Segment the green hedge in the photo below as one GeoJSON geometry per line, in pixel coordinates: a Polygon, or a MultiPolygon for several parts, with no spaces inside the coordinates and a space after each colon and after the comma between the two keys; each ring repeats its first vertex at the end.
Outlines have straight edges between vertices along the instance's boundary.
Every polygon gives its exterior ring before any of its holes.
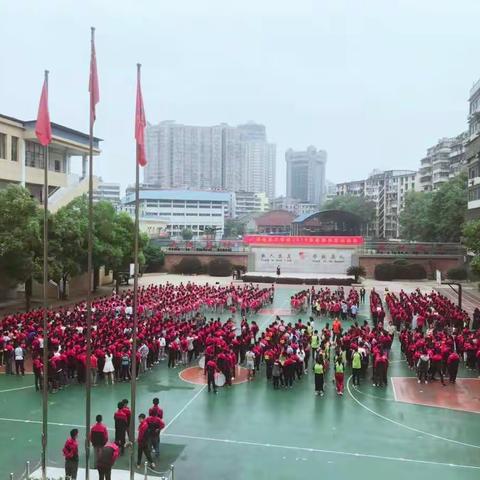
{"type": "Polygon", "coordinates": [[[462,267],[454,267],[456,268],[452,268],[447,271],[447,278],[451,280],[466,280],[468,276],[468,272],[467,272],[466,268],[462,267]]]}
{"type": "Polygon", "coordinates": [[[181,261],[175,267],[175,273],[184,274],[200,274],[204,272],[204,267],[198,258],[194,256],[190,256],[188,257],[183,257],[181,261]]]}
{"type": "Polygon", "coordinates": [[[427,273],[425,268],[420,264],[406,264],[402,263],[385,263],[376,265],[374,273],[375,280],[389,281],[394,280],[418,280],[427,278],[427,273]]]}
{"type": "Polygon", "coordinates": [[[208,267],[208,271],[209,275],[214,276],[226,277],[231,275],[233,271],[234,267],[230,261],[224,258],[219,257],[210,261],[208,267]]]}

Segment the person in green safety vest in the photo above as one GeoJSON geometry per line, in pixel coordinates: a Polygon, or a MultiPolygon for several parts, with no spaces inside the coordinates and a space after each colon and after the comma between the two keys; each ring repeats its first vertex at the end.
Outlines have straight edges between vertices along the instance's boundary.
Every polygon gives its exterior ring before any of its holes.
{"type": "Polygon", "coordinates": [[[310,341],[312,355],[312,359],[315,363],[317,349],[319,348],[320,344],[320,338],[318,332],[318,330],[315,330],[311,338],[311,343],[310,341]]]}
{"type": "Polygon", "coordinates": [[[324,364],[323,355],[320,354],[316,360],[314,366],[315,388],[315,395],[324,396],[324,364]]]}
{"type": "Polygon", "coordinates": [[[341,354],[336,357],[334,366],[335,372],[335,376],[336,390],[338,395],[343,395],[344,385],[344,364],[343,359],[341,354]]]}
{"type": "Polygon", "coordinates": [[[360,384],[360,376],[362,364],[362,358],[361,354],[358,350],[358,346],[353,353],[352,356],[352,377],[354,387],[355,385],[359,386],[360,384]]]}

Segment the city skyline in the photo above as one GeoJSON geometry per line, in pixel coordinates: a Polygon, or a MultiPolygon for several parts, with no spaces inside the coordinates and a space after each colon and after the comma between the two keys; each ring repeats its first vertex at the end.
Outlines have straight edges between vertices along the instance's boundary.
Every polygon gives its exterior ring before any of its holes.
{"type": "Polygon", "coordinates": [[[300,1],[293,4],[269,1],[227,5],[219,1],[208,1],[209,8],[187,0],[173,4],[143,3],[150,13],[139,20],[134,4],[86,1],[81,11],[75,11],[75,22],[71,22],[73,1],[53,1],[41,6],[33,2],[8,2],[2,5],[3,26],[0,38],[7,47],[1,50],[0,59],[10,73],[0,78],[0,103],[4,114],[27,119],[34,119],[44,68],[50,69],[50,99],[52,120],[84,132],[88,129],[88,96],[89,26],[97,26],[97,53],[101,100],[98,106],[95,134],[104,140],[95,174],[126,187],[134,179],[133,102],[136,62],[142,62],[144,96],[147,119],[152,123],[172,118],[186,124],[207,125],[222,121],[235,125],[252,118],[268,127],[270,139],[278,145],[276,194],[285,193],[285,169],[283,154],[288,148],[301,149],[310,143],[327,149],[330,158],[328,177],[336,183],[360,178],[375,168],[416,168],[426,149],[438,139],[462,131],[468,114],[467,92],[480,75],[477,64],[475,34],[478,2],[464,0],[438,8],[438,1],[408,2],[394,5],[372,0],[357,5],[344,1],[300,1]],[[36,39],[36,48],[43,54],[31,57],[31,44],[7,41],[17,35],[16,27],[18,18],[36,39]],[[128,20],[129,31],[117,26],[128,20]],[[69,39],[60,45],[57,38],[69,39]]]}

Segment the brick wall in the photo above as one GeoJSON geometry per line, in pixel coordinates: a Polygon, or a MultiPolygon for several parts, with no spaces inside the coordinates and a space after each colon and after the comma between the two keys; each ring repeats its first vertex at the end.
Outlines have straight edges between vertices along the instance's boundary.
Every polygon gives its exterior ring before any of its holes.
{"type": "Polygon", "coordinates": [[[204,252],[200,253],[196,252],[167,252],[165,255],[165,260],[163,269],[167,272],[173,273],[175,267],[184,257],[193,256],[197,257],[203,265],[208,265],[210,261],[217,257],[221,257],[230,261],[234,265],[241,265],[247,268],[248,259],[248,255],[245,253],[238,254],[230,252],[214,252],[208,253],[204,252]]]}
{"type": "MultiPolygon", "coordinates": [[[[429,277],[434,278],[436,269],[442,271],[442,276],[451,268],[463,266],[463,256],[444,256],[434,255],[430,256],[424,255],[412,255],[410,256],[402,256],[402,259],[406,260],[410,263],[417,263],[423,265],[425,268],[429,277]]],[[[394,260],[398,259],[398,256],[382,255],[359,256],[359,264],[366,269],[367,278],[374,278],[374,270],[376,265],[382,263],[393,263],[394,260]]]]}

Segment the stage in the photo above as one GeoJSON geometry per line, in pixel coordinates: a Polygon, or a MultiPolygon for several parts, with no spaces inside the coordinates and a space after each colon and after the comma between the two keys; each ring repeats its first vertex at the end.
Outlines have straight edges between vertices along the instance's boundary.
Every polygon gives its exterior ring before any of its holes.
{"type": "Polygon", "coordinates": [[[295,273],[287,272],[277,276],[275,272],[269,272],[247,271],[242,277],[243,282],[264,283],[290,284],[321,285],[350,285],[355,282],[355,278],[346,274],[320,273],[311,273],[307,272],[303,273],[295,273]]]}

